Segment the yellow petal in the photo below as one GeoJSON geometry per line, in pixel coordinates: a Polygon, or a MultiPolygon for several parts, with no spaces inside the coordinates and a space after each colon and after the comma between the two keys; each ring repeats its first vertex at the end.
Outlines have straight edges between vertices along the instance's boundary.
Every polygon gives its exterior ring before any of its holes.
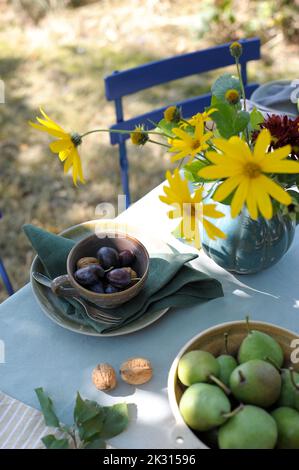
{"type": "Polygon", "coordinates": [[[229,178],[220,185],[217,189],[213,197],[214,200],[220,202],[227,198],[236,187],[238,186],[242,179],[242,175],[236,175],[229,178]]]}
{"type": "Polygon", "coordinates": [[[255,194],[257,202],[258,207],[262,216],[267,219],[271,219],[273,214],[273,210],[271,200],[269,196],[265,190],[263,184],[263,182],[258,179],[258,180],[255,184],[255,194]]]}
{"type": "Polygon", "coordinates": [[[215,204],[204,204],[203,207],[203,213],[204,217],[219,218],[225,217],[224,216],[224,214],[216,209],[217,205],[215,204]]]}
{"type": "Polygon", "coordinates": [[[52,136],[59,138],[63,138],[65,135],[65,133],[63,133],[54,129],[51,129],[46,127],[39,124],[34,123],[30,121],[29,120],[29,125],[34,128],[42,132],[45,132],[52,136]]]}
{"type": "Polygon", "coordinates": [[[60,151],[58,155],[59,155],[59,159],[63,162],[67,159],[68,159],[69,157],[72,162],[71,151],[70,149],[68,149],[60,151]]]}
{"type": "Polygon", "coordinates": [[[299,173],[299,162],[296,161],[286,160],[271,161],[271,156],[269,156],[266,161],[263,162],[262,167],[262,171],[268,173],[287,173],[294,174],[299,173]]]}
{"type": "Polygon", "coordinates": [[[247,178],[242,180],[235,193],[231,204],[231,215],[233,218],[237,216],[243,208],[244,204],[248,192],[249,182],[249,178],[248,180],[247,178]]]}
{"type": "Polygon", "coordinates": [[[179,128],[176,128],[172,129],[172,132],[183,140],[184,140],[189,143],[189,142],[192,143],[192,136],[190,135],[186,132],[179,128]]]}
{"type": "Polygon", "coordinates": [[[255,159],[259,160],[263,159],[266,153],[271,141],[271,135],[268,129],[263,129],[259,134],[256,141],[253,154],[255,159]]]}
{"type": "Polygon", "coordinates": [[[53,126],[58,130],[64,133],[66,133],[62,127],[60,126],[47,115],[44,110],[40,107],[40,111],[41,113],[48,122],[52,124],[52,126],[53,126]]]}
{"type": "Polygon", "coordinates": [[[212,166],[207,166],[198,171],[198,175],[203,177],[204,178],[213,180],[227,178],[233,176],[234,176],[239,173],[239,168],[236,168],[232,166],[219,165],[210,165],[212,166]]]}
{"type": "Polygon", "coordinates": [[[246,201],[247,208],[251,218],[254,220],[257,220],[258,216],[258,214],[257,203],[253,186],[253,181],[255,180],[250,180],[249,182],[249,186],[246,201]]]}
{"type": "Polygon", "coordinates": [[[290,195],[278,184],[273,181],[269,178],[262,174],[259,178],[260,182],[267,193],[282,204],[287,205],[291,204],[292,200],[290,195]]]}
{"type": "Polygon", "coordinates": [[[209,221],[205,219],[203,221],[203,225],[207,233],[208,237],[214,240],[217,238],[222,238],[222,239],[226,238],[226,235],[217,227],[209,221]]]}
{"type": "Polygon", "coordinates": [[[282,147],[281,147],[270,152],[266,155],[268,156],[272,159],[276,159],[281,160],[287,157],[291,152],[291,150],[292,150],[290,145],[286,145],[282,147]]]}
{"type": "Polygon", "coordinates": [[[69,148],[73,145],[71,141],[70,140],[62,139],[63,140],[58,140],[53,142],[49,144],[49,146],[52,152],[57,153],[58,153],[69,148]]]}

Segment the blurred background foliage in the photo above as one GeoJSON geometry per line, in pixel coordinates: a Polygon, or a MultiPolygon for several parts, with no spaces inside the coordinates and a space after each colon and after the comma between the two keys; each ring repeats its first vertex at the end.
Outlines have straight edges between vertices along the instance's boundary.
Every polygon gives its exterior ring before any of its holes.
{"type": "MultiPolygon", "coordinates": [[[[109,126],[114,120],[113,106],[104,99],[103,77],[116,69],[120,70],[154,60],[245,37],[259,36],[262,41],[262,61],[250,64],[249,71],[250,79],[260,82],[281,78],[299,78],[299,0],[241,0],[204,0],[189,2],[182,0],[0,0],[0,77],[5,83],[5,104],[0,104],[0,206],[5,216],[0,222],[0,252],[17,289],[28,280],[28,273],[33,254],[21,230],[22,224],[31,222],[54,232],[58,232],[70,225],[94,218],[96,205],[104,201],[115,203],[121,190],[117,149],[110,146],[108,136],[93,136],[82,145],[81,152],[87,185],[74,189],[70,176],[64,176],[59,161],[48,149],[48,138],[29,129],[27,121],[34,118],[40,105],[67,130],[83,131],[100,126],[109,126]]],[[[176,81],[126,98],[125,103],[128,116],[207,91],[219,71],[176,81]]],[[[132,198],[137,200],[163,180],[165,171],[169,166],[169,159],[161,149],[147,146],[140,150],[130,147],[130,169],[132,198]]],[[[0,302],[6,296],[0,284],[0,302]]]]}

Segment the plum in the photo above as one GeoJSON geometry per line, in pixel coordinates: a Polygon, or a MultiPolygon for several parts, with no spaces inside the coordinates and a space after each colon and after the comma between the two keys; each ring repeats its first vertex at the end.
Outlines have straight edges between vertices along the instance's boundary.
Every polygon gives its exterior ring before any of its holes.
{"type": "Polygon", "coordinates": [[[132,251],[128,250],[124,250],[119,253],[120,266],[124,267],[128,267],[131,266],[135,259],[135,255],[132,251]]]}
{"type": "Polygon", "coordinates": [[[101,265],[104,269],[108,269],[112,267],[117,268],[120,264],[119,255],[116,249],[112,248],[113,247],[102,246],[97,252],[97,257],[101,265]]]}
{"type": "Polygon", "coordinates": [[[115,287],[122,289],[127,287],[130,285],[131,281],[131,277],[129,272],[124,268],[117,268],[119,269],[114,269],[108,272],[107,274],[107,278],[110,284],[111,284],[115,287]]]}

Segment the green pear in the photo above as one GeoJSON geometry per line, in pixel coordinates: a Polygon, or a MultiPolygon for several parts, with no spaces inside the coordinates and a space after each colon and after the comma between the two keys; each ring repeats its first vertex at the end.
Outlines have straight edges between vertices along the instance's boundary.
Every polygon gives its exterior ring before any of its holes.
{"type": "Polygon", "coordinates": [[[255,406],[246,405],[226,422],[225,424],[220,427],[218,435],[218,444],[221,449],[273,449],[275,446],[277,438],[277,428],[275,420],[264,410],[255,406]]]}
{"type": "Polygon", "coordinates": [[[287,407],[281,407],[271,412],[272,416],[276,422],[278,430],[278,438],[277,447],[280,449],[299,449],[299,412],[291,408],[287,407]]]}
{"type": "Polygon", "coordinates": [[[182,356],[179,362],[178,367],[178,375],[179,379],[184,385],[189,386],[195,383],[204,382],[209,382],[212,376],[218,377],[220,369],[218,362],[212,354],[208,352],[199,350],[194,350],[196,351],[191,351],[182,356]]]}
{"type": "Polygon", "coordinates": [[[198,431],[207,431],[224,423],[228,419],[224,416],[231,411],[230,401],[222,390],[217,386],[204,383],[197,383],[190,386],[183,394],[180,401],[179,408],[183,418],[187,425],[191,428],[198,431]]]}
{"type": "Polygon", "coordinates": [[[299,410],[299,406],[297,408],[297,402],[299,404],[299,374],[293,371],[292,372],[288,369],[281,369],[281,375],[282,383],[280,396],[278,402],[278,406],[296,408],[299,410]],[[298,387],[298,389],[295,387],[294,382],[298,387]]]}
{"type": "Polygon", "coordinates": [[[229,381],[231,374],[233,371],[238,365],[238,364],[236,360],[233,356],[226,354],[222,354],[216,358],[217,362],[218,362],[220,367],[219,378],[225,385],[229,386],[229,381]]]}
{"type": "Polygon", "coordinates": [[[251,360],[243,364],[240,364],[232,373],[230,379],[230,388],[234,396],[240,401],[246,403],[263,407],[269,407],[277,401],[279,397],[281,389],[281,378],[279,373],[275,367],[266,361],[258,360],[251,360]]]}
{"type": "Polygon", "coordinates": [[[250,330],[247,322],[248,328],[248,333],[247,337],[243,340],[239,349],[238,356],[239,363],[243,363],[253,359],[257,359],[269,361],[278,367],[278,368],[282,366],[284,360],[284,356],[283,351],[279,344],[272,337],[267,334],[260,331],[250,330]]]}

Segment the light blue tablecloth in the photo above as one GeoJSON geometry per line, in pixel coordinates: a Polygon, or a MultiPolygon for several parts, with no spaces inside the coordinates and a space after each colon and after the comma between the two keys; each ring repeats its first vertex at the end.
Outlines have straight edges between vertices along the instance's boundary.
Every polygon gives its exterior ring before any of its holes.
{"type": "MultiPolygon", "coordinates": [[[[97,338],[80,335],[66,330],[51,322],[41,311],[34,298],[29,284],[0,306],[0,338],[5,344],[5,363],[0,364],[0,390],[30,405],[38,407],[33,388],[41,386],[50,394],[63,421],[71,422],[73,403],[77,389],[85,397],[96,399],[103,404],[122,401],[137,405],[131,407],[131,423],[127,431],[113,440],[114,446],[124,448],[167,448],[173,446],[170,435],[174,423],[168,403],[166,386],[168,371],[175,356],[184,343],[197,333],[210,326],[227,321],[244,319],[245,315],[250,314],[251,318],[267,321],[283,326],[299,333],[299,279],[297,270],[299,257],[299,239],[297,234],[293,245],[282,261],[268,270],[256,275],[237,278],[218,267],[202,253],[195,263],[200,269],[218,278],[223,284],[226,297],[214,300],[198,307],[170,311],[159,321],[143,330],[128,336],[109,338],[97,338]],[[91,382],[91,371],[98,362],[110,362],[117,370],[122,361],[133,356],[142,356],[151,359],[154,370],[154,378],[148,384],[135,388],[123,383],[109,395],[96,390],[91,382]]],[[[128,211],[127,218],[133,220],[147,219],[148,227],[153,224],[151,209],[159,221],[164,219],[164,206],[157,201],[157,191],[154,191],[128,211]]],[[[190,249],[177,241],[172,240],[176,248],[186,251],[190,249]]],[[[166,228],[158,225],[164,234],[166,228]]]]}

